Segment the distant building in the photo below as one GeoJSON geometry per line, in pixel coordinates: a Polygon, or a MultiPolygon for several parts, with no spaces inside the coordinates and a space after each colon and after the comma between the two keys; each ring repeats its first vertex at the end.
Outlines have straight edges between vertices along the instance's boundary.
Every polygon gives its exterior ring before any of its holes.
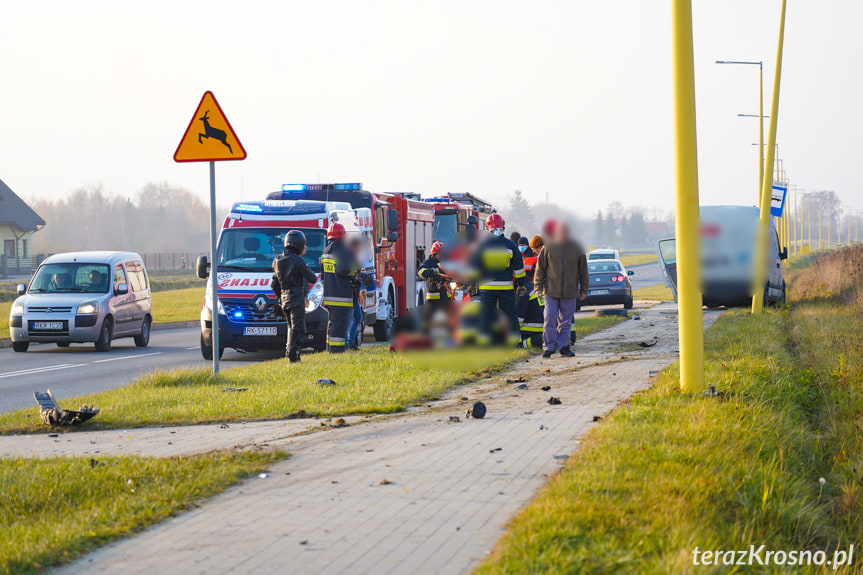
{"type": "Polygon", "coordinates": [[[0,240],[2,247],[0,266],[0,275],[5,271],[9,275],[20,275],[29,274],[34,266],[35,260],[31,247],[32,243],[31,238],[32,234],[41,229],[47,223],[0,179],[0,240]]]}
{"type": "Polygon", "coordinates": [[[663,221],[657,221],[653,222],[645,222],[645,225],[647,232],[652,239],[662,239],[667,238],[674,234],[669,231],[669,227],[667,223],[663,221]]]}

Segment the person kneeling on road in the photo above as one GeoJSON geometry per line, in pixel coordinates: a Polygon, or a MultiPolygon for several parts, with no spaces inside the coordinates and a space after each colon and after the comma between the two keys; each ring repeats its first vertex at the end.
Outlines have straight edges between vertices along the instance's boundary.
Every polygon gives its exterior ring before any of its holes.
{"type": "Polygon", "coordinates": [[[303,258],[306,248],[306,237],[300,230],[290,230],[285,237],[283,254],[273,260],[273,277],[271,281],[271,288],[279,300],[282,312],[287,322],[289,332],[286,347],[286,355],[291,363],[298,362],[300,358],[300,350],[307,342],[307,332],[305,322],[305,307],[309,284],[314,283],[317,278],[303,258]]]}
{"type": "Polygon", "coordinates": [[[327,339],[327,350],[331,353],[341,353],[345,351],[347,334],[351,315],[354,307],[352,279],[359,269],[354,255],[344,241],[345,229],[341,223],[333,222],[327,232],[328,243],[320,259],[322,267],[323,299],[322,304],[326,307],[329,317],[327,339]]]}
{"type": "Polygon", "coordinates": [[[525,293],[519,296],[517,301],[522,343],[524,347],[533,347],[538,348],[542,346],[542,335],[544,324],[544,300],[535,292],[533,281],[528,281],[525,293]]]}

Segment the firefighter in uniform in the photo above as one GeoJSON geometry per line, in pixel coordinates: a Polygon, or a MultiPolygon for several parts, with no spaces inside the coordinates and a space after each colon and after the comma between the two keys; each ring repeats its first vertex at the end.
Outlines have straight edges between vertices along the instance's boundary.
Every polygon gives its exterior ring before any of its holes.
{"type": "Polygon", "coordinates": [[[496,308],[500,308],[507,318],[509,325],[509,341],[513,344],[520,344],[521,340],[516,301],[516,293],[520,296],[525,293],[526,276],[521,255],[515,244],[503,235],[505,224],[501,215],[494,213],[487,218],[486,227],[490,233],[479,244],[473,258],[472,274],[477,278],[481,305],[479,344],[487,344],[491,342],[491,326],[496,316],[496,308]]]}
{"type": "Polygon", "coordinates": [[[306,247],[306,238],[302,231],[290,230],[285,237],[283,254],[274,259],[272,267],[274,274],[270,285],[279,300],[282,312],[287,322],[289,333],[286,345],[286,355],[291,363],[298,362],[300,358],[300,349],[306,342],[305,307],[309,284],[314,283],[317,278],[303,258],[306,247]]]}
{"type": "Polygon", "coordinates": [[[543,343],[542,336],[544,325],[544,300],[534,291],[534,285],[532,281],[528,281],[525,287],[526,291],[523,295],[519,296],[517,303],[522,344],[526,347],[536,347],[541,348],[543,343]]]}
{"type": "Polygon", "coordinates": [[[429,314],[433,313],[439,309],[446,311],[450,300],[450,296],[446,286],[447,280],[440,275],[444,272],[440,266],[440,258],[443,254],[444,246],[442,242],[437,241],[432,244],[430,257],[423,262],[418,271],[418,276],[426,282],[426,301],[429,308],[429,314]]]}
{"type": "Polygon", "coordinates": [[[344,241],[345,229],[341,223],[333,222],[327,232],[328,243],[320,259],[322,267],[323,299],[322,304],[327,308],[329,319],[327,337],[327,348],[330,353],[340,353],[345,351],[347,332],[354,305],[352,280],[358,271],[358,266],[354,255],[344,241]]]}

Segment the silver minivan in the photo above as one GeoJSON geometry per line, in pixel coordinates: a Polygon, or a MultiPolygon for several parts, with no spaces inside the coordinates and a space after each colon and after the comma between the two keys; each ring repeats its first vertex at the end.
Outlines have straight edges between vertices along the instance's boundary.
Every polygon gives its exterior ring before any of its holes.
{"type": "Polygon", "coordinates": [[[60,347],[67,347],[72,343],[94,342],[98,351],[109,351],[112,340],[132,336],[138,347],[148,346],[152,322],[151,297],[148,276],[141,256],[131,252],[113,252],[93,251],[58,254],[45,259],[38,268],[29,285],[21,284],[17,287],[19,296],[12,304],[10,316],[10,331],[14,352],[26,352],[31,342],[55,343],[60,347]]]}

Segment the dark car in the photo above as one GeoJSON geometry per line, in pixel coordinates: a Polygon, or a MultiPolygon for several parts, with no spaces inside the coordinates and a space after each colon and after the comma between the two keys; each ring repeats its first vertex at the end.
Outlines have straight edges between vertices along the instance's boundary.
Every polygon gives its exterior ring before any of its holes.
{"type": "Polygon", "coordinates": [[[628,272],[620,262],[615,260],[596,260],[588,262],[588,269],[590,278],[587,299],[581,302],[579,306],[612,305],[622,305],[626,309],[631,309],[633,305],[632,286],[629,277],[634,272],[628,272]]]}

